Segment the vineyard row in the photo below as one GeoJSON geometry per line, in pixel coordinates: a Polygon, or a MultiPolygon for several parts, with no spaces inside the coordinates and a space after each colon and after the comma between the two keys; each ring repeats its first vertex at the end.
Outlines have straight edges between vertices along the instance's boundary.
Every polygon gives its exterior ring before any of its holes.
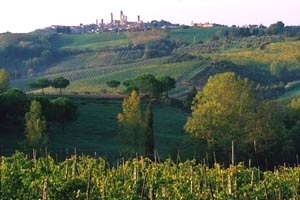
{"type": "Polygon", "coordinates": [[[214,166],[209,168],[205,163],[199,164],[193,160],[177,163],[173,162],[168,159],[163,162],[153,161],[146,158],[136,158],[128,160],[120,158],[116,164],[112,166],[105,159],[85,156],[73,156],[61,162],[57,163],[49,156],[36,159],[30,159],[23,153],[18,152],[9,157],[1,157],[0,174],[0,198],[3,199],[243,199],[300,199],[300,167],[280,167],[271,171],[262,171],[258,168],[246,167],[242,163],[225,168],[216,163],[214,166]]]}

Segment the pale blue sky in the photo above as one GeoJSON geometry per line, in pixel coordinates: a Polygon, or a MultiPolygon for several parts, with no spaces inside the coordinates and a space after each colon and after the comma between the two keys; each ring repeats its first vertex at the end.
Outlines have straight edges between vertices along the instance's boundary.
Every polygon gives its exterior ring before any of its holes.
{"type": "Polygon", "coordinates": [[[128,16],[128,21],[136,21],[138,14],[144,22],[163,19],[175,23],[190,25],[192,21],[199,23],[203,23],[208,22],[229,25],[237,25],[241,26],[251,24],[263,24],[267,26],[278,21],[282,21],[287,25],[300,25],[300,0],[126,0],[30,0],[1,0],[0,15],[0,33],[8,31],[13,32],[29,32],[39,28],[55,25],[74,25],[95,23],[97,18],[99,21],[104,18],[104,22],[110,22],[110,13],[113,13],[115,19],[119,19],[121,9],[124,14],[128,16]]]}

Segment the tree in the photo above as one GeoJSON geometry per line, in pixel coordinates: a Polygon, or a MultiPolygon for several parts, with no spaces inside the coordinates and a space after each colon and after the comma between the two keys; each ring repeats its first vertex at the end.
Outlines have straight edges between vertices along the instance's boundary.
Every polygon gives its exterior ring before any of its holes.
{"type": "Polygon", "coordinates": [[[128,80],[124,80],[122,84],[127,87],[131,85],[132,84],[132,80],[130,79],[128,80]]]}
{"type": "Polygon", "coordinates": [[[156,91],[158,90],[157,85],[158,87],[157,81],[154,75],[152,74],[142,74],[134,79],[133,84],[138,88],[140,93],[144,93],[151,96],[155,96],[156,91]]]}
{"type": "Polygon", "coordinates": [[[123,112],[118,114],[118,121],[121,128],[122,128],[121,139],[123,146],[124,151],[127,153],[135,153],[144,154],[145,135],[144,134],[143,129],[143,125],[141,116],[140,105],[140,99],[136,91],[134,89],[129,96],[125,98],[122,105],[123,111],[123,112]]]}
{"type": "Polygon", "coordinates": [[[153,98],[158,98],[161,94],[162,92],[166,92],[171,89],[175,87],[175,80],[168,76],[163,76],[158,79],[152,74],[143,74],[139,76],[138,76],[131,80],[127,80],[125,84],[126,84],[127,88],[130,92],[133,90],[138,90],[139,93],[142,93],[150,96],[153,98]]]}
{"type": "Polygon", "coordinates": [[[107,81],[106,83],[108,87],[115,88],[119,86],[120,85],[120,81],[114,80],[110,80],[112,81],[107,81]]]}
{"type": "Polygon", "coordinates": [[[69,121],[75,120],[77,116],[77,109],[76,105],[74,105],[70,99],[66,97],[59,97],[55,99],[51,101],[50,100],[51,109],[50,120],[53,121],[57,121],[60,123],[63,133],[65,132],[64,126],[65,128],[65,123],[69,121]]]}
{"type": "Polygon", "coordinates": [[[226,73],[218,74],[209,78],[202,91],[199,91],[193,100],[192,107],[191,106],[192,114],[188,118],[184,128],[193,137],[205,139],[210,147],[216,151],[222,156],[226,158],[231,150],[231,141],[233,140],[237,141],[236,144],[242,145],[242,142],[245,136],[245,130],[247,123],[256,104],[256,97],[254,92],[252,83],[247,79],[242,79],[238,77],[232,72],[224,72],[226,73]]]}
{"type": "Polygon", "coordinates": [[[107,81],[106,83],[108,87],[115,88],[119,87],[120,85],[120,81],[114,80],[110,80],[112,81],[107,81]]]}
{"type": "Polygon", "coordinates": [[[22,91],[18,89],[12,88],[14,89],[9,89],[6,91],[2,93],[0,93],[0,124],[2,123],[8,126],[8,122],[12,122],[14,125],[17,124],[21,123],[22,127],[24,123],[25,108],[28,102],[26,96],[26,94],[22,91]]]}
{"type": "Polygon", "coordinates": [[[250,126],[253,131],[249,130],[249,143],[253,144],[253,157],[255,162],[260,166],[265,166],[266,170],[268,166],[272,166],[281,163],[281,161],[286,162],[283,158],[287,158],[285,153],[293,151],[290,148],[294,145],[291,145],[291,140],[288,139],[286,132],[285,124],[286,116],[286,111],[285,106],[275,101],[263,101],[257,106],[255,114],[254,114],[249,121],[250,126]],[[250,124],[253,123],[253,125],[250,124]]]}
{"type": "Polygon", "coordinates": [[[278,21],[277,23],[272,24],[268,27],[267,32],[268,34],[273,35],[282,34],[284,31],[284,26],[285,26],[283,22],[282,21],[278,21]]]}
{"type": "Polygon", "coordinates": [[[69,80],[63,77],[57,77],[55,78],[54,78],[52,82],[52,86],[55,88],[59,88],[60,90],[60,95],[62,95],[62,88],[65,88],[70,85],[70,84],[69,80]]]}
{"type": "Polygon", "coordinates": [[[294,147],[294,151],[291,153],[293,157],[300,151],[300,134],[299,136],[300,128],[300,97],[298,96],[294,96],[287,105],[286,110],[287,111],[285,116],[283,116],[285,125],[288,136],[288,138],[291,138],[293,145],[290,145],[294,147]]]}
{"type": "Polygon", "coordinates": [[[9,80],[8,74],[6,70],[4,69],[0,69],[0,93],[3,92],[8,88],[9,80]]]}
{"type": "Polygon", "coordinates": [[[179,46],[178,42],[169,38],[164,38],[162,39],[153,41],[149,41],[145,46],[145,50],[144,57],[147,58],[151,58],[167,56],[171,54],[173,50],[179,46]]]}
{"type": "Polygon", "coordinates": [[[168,97],[168,91],[176,87],[176,81],[175,79],[170,77],[171,76],[163,75],[165,76],[161,76],[157,78],[157,80],[159,84],[161,91],[162,92],[166,92],[166,97],[168,97]]]}
{"type": "Polygon", "coordinates": [[[147,108],[145,116],[145,121],[144,125],[145,125],[144,129],[145,133],[145,155],[149,158],[153,160],[154,160],[155,148],[154,138],[153,127],[153,112],[151,103],[149,103],[147,107],[147,108]]]}
{"type": "Polygon", "coordinates": [[[28,86],[29,88],[34,89],[40,89],[42,90],[42,94],[44,94],[44,88],[46,88],[50,86],[51,86],[51,81],[48,79],[44,78],[40,78],[38,79],[34,82],[29,83],[28,86]]]}
{"type": "Polygon", "coordinates": [[[46,145],[47,141],[47,137],[46,133],[47,127],[46,121],[43,115],[42,114],[42,110],[41,105],[38,101],[34,100],[31,103],[30,107],[30,111],[25,114],[25,131],[26,137],[25,144],[29,147],[35,149],[46,145]]]}

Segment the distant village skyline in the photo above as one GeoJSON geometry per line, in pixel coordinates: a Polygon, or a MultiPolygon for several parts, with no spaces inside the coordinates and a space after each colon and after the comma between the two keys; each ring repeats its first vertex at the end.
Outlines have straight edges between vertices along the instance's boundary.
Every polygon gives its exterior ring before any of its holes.
{"type": "Polygon", "coordinates": [[[128,15],[121,10],[120,9],[119,16],[117,16],[110,12],[110,21],[105,22],[103,18],[100,20],[96,19],[95,23],[85,24],[79,23],[81,24],[73,26],[63,25],[53,25],[34,30],[34,32],[39,33],[71,33],[75,34],[92,33],[110,32],[125,31],[146,31],[153,28],[155,26],[160,29],[173,28],[180,28],[184,26],[188,26],[208,28],[218,26],[225,26],[220,24],[205,22],[207,23],[196,23],[192,22],[191,25],[177,24],[167,21],[163,20],[157,21],[159,20],[153,20],[150,22],[143,22],[140,15],[138,15],[135,21],[128,21],[128,15]]]}
{"type": "Polygon", "coordinates": [[[75,0],[71,1],[63,0],[4,0],[1,3],[3,9],[0,13],[0,33],[8,31],[13,33],[24,32],[29,32],[53,25],[78,26],[80,24],[90,24],[102,21],[109,24],[112,13],[115,20],[118,20],[120,11],[124,11],[124,16],[128,22],[136,22],[139,15],[141,21],[146,22],[154,20],[158,21],[163,20],[176,24],[190,25],[193,23],[204,23],[208,22],[221,24],[229,26],[234,25],[241,26],[253,24],[262,24],[267,26],[278,21],[282,21],[287,25],[300,25],[300,4],[299,0],[253,0],[249,1],[231,0],[215,0],[211,1],[203,0],[166,0],[162,1],[156,0],[96,0],[75,0]]]}

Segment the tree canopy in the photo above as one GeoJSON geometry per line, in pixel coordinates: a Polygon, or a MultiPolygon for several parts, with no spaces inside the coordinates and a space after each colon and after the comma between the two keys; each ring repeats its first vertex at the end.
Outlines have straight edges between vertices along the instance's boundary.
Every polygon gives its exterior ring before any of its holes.
{"type": "Polygon", "coordinates": [[[41,78],[37,79],[35,82],[31,82],[28,84],[29,88],[34,89],[40,89],[42,90],[42,94],[44,94],[44,88],[46,88],[52,85],[52,83],[49,79],[45,78],[41,78]]]}
{"type": "Polygon", "coordinates": [[[107,81],[106,83],[108,87],[115,88],[119,86],[120,85],[120,81],[114,80],[109,80],[111,81],[107,81]]]}
{"type": "Polygon", "coordinates": [[[165,96],[168,96],[168,91],[175,88],[176,86],[176,80],[173,78],[169,76],[165,75],[158,77],[157,80],[159,84],[160,90],[161,88],[161,92],[166,92],[167,95],[165,96]]]}
{"type": "Polygon", "coordinates": [[[140,108],[140,99],[136,91],[133,90],[130,95],[126,98],[124,100],[122,106],[123,110],[121,114],[120,112],[117,117],[118,117],[118,121],[122,130],[121,134],[121,138],[123,146],[123,150],[127,153],[139,153],[143,155],[144,153],[145,136],[143,133],[143,126],[140,108]]]}
{"type": "Polygon", "coordinates": [[[172,77],[165,75],[161,76],[157,78],[152,74],[143,74],[138,76],[133,79],[124,81],[122,84],[126,86],[128,91],[131,92],[132,90],[136,90],[140,93],[148,95],[152,97],[153,98],[158,98],[163,92],[167,92],[172,89],[175,88],[176,81],[172,77]]]}
{"type": "Polygon", "coordinates": [[[193,114],[188,118],[184,128],[191,136],[204,139],[211,147],[220,151],[220,156],[224,152],[230,152],[231,142],[233,140],[240,142],[245,136],[248,119],[251,118],[253,111],[253,107],[256,103],[256,97],[250,80],[238,77],[232,72],[224,72],[226,73],[218,74],[209,78],[202,91],[199,91],[194,98],[191,109],[193,114]]]}
{"type": "Polygon", "coordinates": [[[0,123],[7,124],[13,123],[14,125],[21,123],[23,126],[23,122],[25,111],[26,113],[25,109],[27,106],[28,102],[26,96],[26,95],[23,91],[16,89],[8,89],[8,90],[2,93],[0,93],[0,123]]]}
{"type": "Polygon", "coordinates": [[[58,97],[58,98],[51,100],[50,103],[51,110],[50,117],[51,115],[50,120],[59,122],[62,128],[63,134],[65,131],[64,127],[66,122],[72,121],[76,119],[77,117],[77,108],[74,104],[69,98],[65,97],[58,97]]]}
{"type": "Polygon", "coordinates": [[[52,82],[52,86],[55,88],[59,88],[60,90],[60,95],[62,95],[62,88],[65,88],[70,85],[70,81],[67,79],[61,76],[59,77],[54,78],[52,82]]]}
{"type": "Polygon", "coordinates": [[[25,118],[25,127],[26,139],[25,143],[28,147],[36,149],[43,146],[47,143],[47,137],[46,133],[47,127],[46,120],[42,114],[42,110],[41,105],[38,101],[34,100],[31,103],[30,107],[30,111],[26,113],[25,118]]]}
{"type": "Polygon", "coordinates": [[[149,41],[146,45],[145,48],[145,52],[144,56],[147,58],[153,58],[158,57],[167,56],[171,54],[173,50],[179,46],[179,43],[176,41],[172,39],[168,38],[164,38],[162,39],[153,41],[149,41]]]}

